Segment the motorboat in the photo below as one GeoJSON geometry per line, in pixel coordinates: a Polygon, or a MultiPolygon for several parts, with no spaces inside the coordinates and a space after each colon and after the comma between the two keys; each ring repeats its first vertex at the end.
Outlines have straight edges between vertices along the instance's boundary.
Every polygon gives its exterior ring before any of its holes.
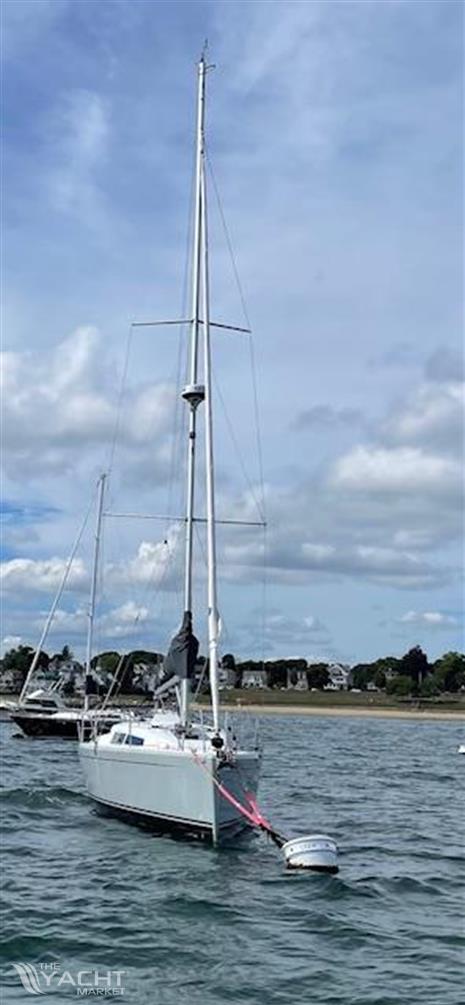
{"type": "MultiPolygon", "coordinates": [[[[22,702],[9,709],[9,717],[27,736],[36,737],[60,737],[66,739],[78,740],[84,713],[83,708],[76,708],[67,706],[59,694],[52,690],[38,689],[25,696],[22,702]]],[[[88,709],[85,714],[86,729],[90,731],[91,723],[97,722],[101,731],[109,729],[122,718],[123,714],[120,710],[108,709],[103,712],[98,709],[88,709]]]]}

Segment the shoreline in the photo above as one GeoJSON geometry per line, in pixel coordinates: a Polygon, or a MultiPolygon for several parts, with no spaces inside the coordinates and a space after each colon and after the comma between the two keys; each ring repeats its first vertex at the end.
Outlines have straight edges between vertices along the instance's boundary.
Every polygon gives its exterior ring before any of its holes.
{"type": "MultiPolygon", "coordinates": [[[[222,708],[223,711],[252,713],[256,715],[262,714],[266,715],[325,716],[372,718],[394,718],[410,720],[465,722],[465,710],[453,711],[411,710],[387,708],[365,708],[361,707],[343,708],[337,706],[281,705],[252,704],[232,705],[225,704],[222,708]]],[[[200,704],[197,708],[203,708],[200,704]]]]}

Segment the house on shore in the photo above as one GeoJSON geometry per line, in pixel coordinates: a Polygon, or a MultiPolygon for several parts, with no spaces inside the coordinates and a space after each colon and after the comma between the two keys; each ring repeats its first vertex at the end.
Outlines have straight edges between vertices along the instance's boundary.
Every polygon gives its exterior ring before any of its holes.
{"type": "Polygon", "coordinates": [[[328,671],[330,679],[324,690],[348,690],[352,683],[351,669],[347,665],[337,663],[328,665],[328,671]]]}

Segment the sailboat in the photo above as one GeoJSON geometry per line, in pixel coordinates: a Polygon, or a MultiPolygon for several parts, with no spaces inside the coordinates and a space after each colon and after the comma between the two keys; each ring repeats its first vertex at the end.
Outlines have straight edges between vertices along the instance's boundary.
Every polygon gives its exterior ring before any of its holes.
{"type": "Polygon", "coordinates": [[[154,698],[159,705],[168,689],[174,690],[177,705],[173,708],[158,707],[152,716],[142,721],[127,717],[101,736],[95,722],[91,738],[80,741],[79,752],[89,795],[105,811],[154,829],[198,836],[216,844],[243,826],[245,818],[240,806],[253,803],[257,791],[261,754],[257,745],[242,749],[230,728],[222,725],[220,718],[218,656],[220,623],[217,601],[216,535],[211,361],[210,336],[214,324],[210,319],[206,162],[205,151],[205,86],[208,67],[204,52],[198,64],[196,171],[192,260],[192,312],[190,322],[189,381],[180,393],[188,408],[187,475],[185,530],[184,607],[181,626],[172,640],[164,665],[165,681],[154,698]],[[205,488],[207,545],[207,584],[208,666],[211,697],[211,721],[207,722],[192,710],[192,689],[198,645],[193,622],[194,524],[198,413],[204,408],[206,484],[205,488]]]}
{"type": "Polygon", "coordinates": [[[98,480],[95,537],[93,561],[88,612],[88,623],[85,668],[85,690],[83,706],[79,708],[68,706],[60,694],[64,681],[60,677],[50,687],[31,690],[39,664],[41,653],[51,627],[61,597],[90,511],[86,514],[65,567],[62,579],[45,622],[40,639],[21,690],[18,703],[12,704],[8,711],[11,719],[26,736],[43,738],[48,737],[78,740],[85,722],[85,729],[89,731],[92,721],[98,721],[100,731],[107,730],[121,719],[122,713],[117,708],[90,708],[89,695],[94,690],[91,665],[97,582],[106,474],[102,474],[98,480]]]}

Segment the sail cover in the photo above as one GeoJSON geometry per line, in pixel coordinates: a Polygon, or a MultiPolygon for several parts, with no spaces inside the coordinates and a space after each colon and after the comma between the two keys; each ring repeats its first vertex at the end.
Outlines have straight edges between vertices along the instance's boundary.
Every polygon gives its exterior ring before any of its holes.
{"type": "Polygon", "coordinates": [[[199,647],[199,643],[192,630],[192,615],[190,611],[185,611],[183,617],[181,628],[173,638],[164,661],[164,674],[165,680],[174,675],[181,679],[194,678],[196,661],[199,647]]]}

